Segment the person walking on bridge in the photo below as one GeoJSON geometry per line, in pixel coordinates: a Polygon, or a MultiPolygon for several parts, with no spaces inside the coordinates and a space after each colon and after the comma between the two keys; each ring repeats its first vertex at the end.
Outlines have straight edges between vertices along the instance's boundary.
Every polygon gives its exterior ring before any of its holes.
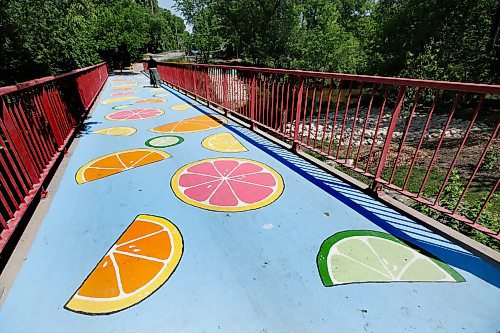
{"type": "Polygon", "coordinates": [[[154,57],[150,56],[150,58],[148,61],[148,68],[150,76],[150,84],[154,86],[154,87],[158,87],[161,82],[161,81],[157,67],[157,61],[152,58],[154,57]]]}

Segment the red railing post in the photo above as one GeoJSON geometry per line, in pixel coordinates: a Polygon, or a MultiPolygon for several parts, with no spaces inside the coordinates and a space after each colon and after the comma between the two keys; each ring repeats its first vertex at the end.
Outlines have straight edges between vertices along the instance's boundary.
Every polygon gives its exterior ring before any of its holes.
{"type": "Polygon", "coordinates": [[[257,75],[253,74],[251,82],[251,93],[250,91],[251,97],[250,95],[251,100],[250,111],[251,129],[254,130],[255,130],[255,94],[256,76],[257,75]]]}
{"type": "Polygon", "coordinates": [[[223,73],[223,106],[225,109],[226,114],[227,112],[228,104],[227,99],[228,101],[228,77],[227,70],[224,70],[223,73]]]}
{"type": "Polygon", "coordinates": [[[196,85],[195,70],[192,70],[192,76],[193,86],[194,98],[196,101],[197,97],[197,89],[196,85]]]}
{"type": "Polygon", "coordinates": [[[294,139],[292,148],[295,152],[300,150],[301,143],[298,138],[299,136],[299,131],[301,115],[302,101],[304,85],[304,80],[301,76],[300,81],[300,85],[297,96],[297,104],[296,109],[295,122],[294,139]]]}
{"type": "Polygon", "coordinates": [[[399,90],[395,105],[390,124],[388,128],[380,159],[378,165],[374,180],[373,181],[371,187],[372,191],[376,192],[379,186],[383,170],[387,157],[392,139],[402,106],[404,99],[405,92],[406,86],[402,85],[399,90]]]}
{"type": "Polygon", "coordinates": [[[207,71],[205,73],[205,78],[206,92],[206,96],[207,106],[210,106],[210,83],[209,74],[209,70],[207,67],[207,71]]]}

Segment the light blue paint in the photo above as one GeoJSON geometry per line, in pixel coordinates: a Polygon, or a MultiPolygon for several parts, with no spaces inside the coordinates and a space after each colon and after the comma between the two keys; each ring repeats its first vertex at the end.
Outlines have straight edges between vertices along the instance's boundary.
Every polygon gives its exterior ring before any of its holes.
{"type": "MultiPolygon", "coordinates": [[[[168,107],[191,100],[168,88],[167,103],[145,105],[166,110],[163,116],[147,120],[126,122],[109,122],[103,117],[117,104],[99,105],[88,122],[89,128],[78,144],[66,170],[49,211],[41,226],[27,258],[0,312],[0,332],[105,332],[433,332],[496,332],[500,327],[500,272],[464,250],[315,167],[282,148],[231,122],[226,127],[204,132],[181,134],[185,140],[182,144],[165,149],[173,158],[78,186],[74,178],[77,170],[88,161],[111,152],[135,148],[146,148],[144,141],[159,134],[146,131],[159,125],[214,111],[201,106],[187,111],[173,111],[168,107]],[[63,306],[118,237],[138,214],[152,214],[168,218],[178,227],[184,238],[184,253],[178,268],[164,286],[141,303],[121,312],[106,316],[87,316],[64,310],[63,306]],[[316,266],[316,256],[322,242],[334,233],[353,229],[387,231],[434,254],[455,268],[466,279],[466,283],[417,283],[355,284],[323,288],[316,266]],[[244,157],[268,164],[284,177],[285,189],[281,197],[271,205],[257,210],[238,213],[212,212],[187,205],[175,197],[170,188],[170,178],[177,169],[193,161],[222,156],[244,157]],[[250,151],[244,153],[224,154],[203,149],[200,143],[205,136],[230,130],[250,151]],[[111,126],[133,126],[139,130],[129,138],[87,134],[94,130],[111,126]]],[[[110,86],[108,82],[99,100],[110,98],[110,86]]],[[[138,96],[149,98],[154,94],[145,87],[138,96]]],[[[144,76],[135,76],[143,85],[148,82],[144,76]]]]}

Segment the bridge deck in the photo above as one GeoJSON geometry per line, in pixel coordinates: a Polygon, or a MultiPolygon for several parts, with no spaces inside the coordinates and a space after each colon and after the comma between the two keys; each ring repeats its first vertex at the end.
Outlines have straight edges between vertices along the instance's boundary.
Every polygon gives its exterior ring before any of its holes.
{"type": "MultiPolygon", "coordinates": [[[[215,112],[201,105],[178,105],[197,102],[168,88],[154,90],[142,74],[110,77],[62,178],[50,208],[40,227],[29,253],[0,310],[0,332],[365,332],[496,332],[500,327],[500,277],[498,269],[269,141],[230,121],[223,126],[211,120],[156,129],[182,137],[184,142],[165,148],[152,148],[145,145],[146,140],[165,134],[148,131],[161,125],[215,112]],[[165,110],[164,114],[147,111],[141,115],[152,119],[113,121],[124,113],[104,118],[125,103],[125,108],[148,108],[165,110]],[[131,136],[99,135],[93,131],[116,126],[134,127],[137,131],[131,136]],[[85,170],[81,168],[89,162],[107,154],[136,148],[160,150],[164,153],[138,151],[98,161],[85,170]],[[208,141],[208,148],[233,152],[212,151],[199,144],[208,136],[223,132],[228,134],[208,141]],[[126,101],[109,101],[125,91],[124,97],[139,97],[126,101]],[[389,233],[418,250],[421,254],[395,241],[389,233]],[[199,129],[206,125],[213,128],[202,131],[177,133],[182,131],[199,129]],[[156,217],[143,216],[128,229],[134,219],[142,213],[156,217]],[[400,282],[396,280],[431,280],[423,282],[400,282]],[[217,159],[187,166],[204,159],[217,159]],[[430,256],[443,260],[438,264],[430,256]]],[[[151,140],[150,145],[175,144],[176,138],[151,140]]]]}

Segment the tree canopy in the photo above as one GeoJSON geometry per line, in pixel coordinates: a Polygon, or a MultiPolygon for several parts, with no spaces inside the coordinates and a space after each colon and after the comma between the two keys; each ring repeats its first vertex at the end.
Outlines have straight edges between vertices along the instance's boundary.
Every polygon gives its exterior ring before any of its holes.
{"type": "Polygon", "coordinates": [[[193,44],[204,54],[224,50],[228,57],[239,57],[252,65],[326,71],[403,76],[432,79],[489,83],[498,83],[500,67],[499,58],[500,2],[493,0],[274,0],[270,1],[260,0],[176,0],[177,7],[193,27],[193,44]]]}
{"type": "Polygon", "coordinates": [[[9,84],[47,75],[52,75],[104,61],[108,61],[114,67],[125,66],[141,58],[145,52],[158,52],[180,48],[180,41],[186,41],[188,37],[183,20],[170,12],[158,6],[157,0],[143,0],[139,1],[127,0],[6,0],[0,7],[0,60],[0,85],[9,84]]]}

